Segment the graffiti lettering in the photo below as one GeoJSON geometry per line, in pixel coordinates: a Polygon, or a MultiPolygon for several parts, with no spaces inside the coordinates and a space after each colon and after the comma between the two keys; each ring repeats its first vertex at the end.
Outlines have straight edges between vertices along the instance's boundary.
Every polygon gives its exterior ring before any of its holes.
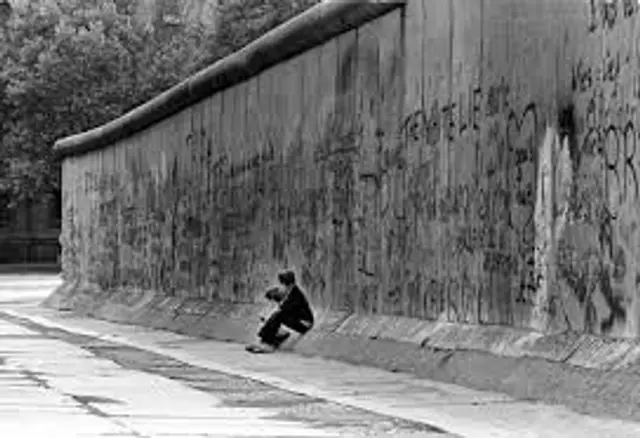
{"type": "Polygon", "coordinates": [[[543,274],[536,272],[532,254],[530,254],[525,265],[525,269],[522,270],[522,276],[515,300],[516,303],[532,305],[534,302],[535,295],[541,286],[544,278],[543,274]]]}
{"type": "Polygon", "coordinates": [[[485,113],[487,117],[492,117],[506,111],[510,106],[509,102],[510,88],[503,76],[499,82],[489,87],[487,94],[486,111],[485,113]]]}
{"type": "Polygon", "coordinates": [[[634,0],[589,0],[589,16],[587,26],[588,32],[592,33],[601,29],[606,30],[612,30],[621,20],[625,20],[630,18],[637,14],[638,10],[638,3],[634,0]]]}
{"type": "Polygon", "coordinates": [[[509,111],[509,95],[510,89],[503,77],[498,84],[490,86],[486,91],[479,87],[471,87],[466,91],[459,94],[457,99],[445,103],[441,105],[437,99],[433,101],[428,109],[420,109],[406,116],[400,123],[400,131],[402,140],[406,145],[415,142],[423,142],[428,146],[436,146],[440,140],[455,141],[469,131],[478,133],[484,117],[491,117],[509,111]]]}
{"type": "Polygon", "coordinates": [[[518,266],[518,262],[511,254],[492,251],[486,251],[484,256],[483,267],[484,271],[499,273],[506,276],[511,275],[515,272],[517,272],[518,266]]]}
{"type": "MultiPolygon", "coordinates": [[[[584,60],[579,60],[573,68],[573,88],[582,98],[585,103],[581,124],[584,128],[578,154],[575,158],[578,164],[582,156],[601,158],[606,181],[610,190],[617,195],[617,202],[621,204],[629,200],[636,200],[640,194],[636,153],[639,134],[636,130],[635,123],[637,116],[635,105],[620,100],[628,98],[620,93],[621,85],[621,74],[623,70],[632,72],[634,86],[639,84],[635,67],[630,64],[631,54],[623,52],[626,48],[612,49],[607,46],[604,58],[599,65],[591,66],[584,60]]],[[[633,13],[638,13],[634,8],[633,13]]]]}
{"type": "Polygon", "coordinates": [[[623,250],[618,246],[612,248],[614,256],[610,267],[594,248],[581,252],[568,240],[563,238],[559,240],[558,253],[558,271],[561,277],[571,289],[576,300],[584,309],[581,320],[568,319],[569,328],[580,328],[593,333],[609,333],[616,324],[620,324],[626,321],[627,313],[622,299],[612,284],[612,278],[614,282],[626,273],[626,263],[623,250]],[[606,302],[606,309],[599,309],[596,302],[606,302]],[[579,327],[571,327],[574,323],[579,327]]]}
{"type": "Polygon", "coordinates": [[[443,312],[447,312],[448,319],[452,321],[474,323],[480,323],[479,305],[483,290],[483,283],[475,280],[464,270],[456,275],[451,275],[435,278],[416,278],[423,284],[424,292],[421,296],[423,312],[427,318],[438,318],[443,312]]]}
{"type": "Polygon", "coordinates": [[[275,160],[275,149],[272,143],[268,142],[264,151],[261,151],[242,161],[236,164],[231,164],[229,171],[229,178],[235,178],[247,172],[252,171],[264,164],[271,162],[275,160]]]}
{"type": "MultiPolygon", "coordinates": [[[[602,158],[605,169],[610,176],[618,194],[618,202],[622,203],[629,199],[637,199],[640,195],[640,184],[636,160],[636,151],[639,135],[632,120],[629,120],[622,125],[610,124],[606,126],[592,125],[588,127],[584,136],[581,152],[590,155],[598,155],[602,158]]],[[[586,109],[590,112],[594,105],[590,104],[586,109]]],[[[591,115],[587,114],[587,120],[591,120],[591,115]]]]}
{"type": "Polygon", "coordinates": [[[589,65],[582,59],[579,59],[572,69],[572,87],[573,91],[581,92],[585,92],[589,90],[593,87],[594,83],[594,77],[593,68],[589,65]]]}

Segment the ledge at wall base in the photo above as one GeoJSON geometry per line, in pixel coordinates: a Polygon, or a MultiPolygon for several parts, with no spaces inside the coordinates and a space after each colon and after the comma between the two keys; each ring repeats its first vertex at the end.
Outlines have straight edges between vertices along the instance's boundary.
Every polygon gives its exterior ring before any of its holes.
{"type": "MultiPolygon", "coordinates": [[[[612,416],[640,421],[640,411],[633,408],[640,403],[640,342],[573,333],[545,334],[527,330],[496,326],[475,326],[378,315],[359,315],[320,309],[317,313],[315,328],[303,337],[293,337],[281,347],[306,356],[318,356],[395,371],[412,373],[420,377],[486,390],[502,392],[516,398],[563,404],[581,413],[612,416]]],[[[46,307],[61,310],[71,309],[76,313],[110,321],[170,330],[189,335],[247,344],[255,342],[261,318],[270,308],[268,304],[241,304],[225,302],[212,302],[202,299],[171,297],[153,291],[123,290],[107,292],[74,283],[65,283],[41,304],[46,307]]]]}

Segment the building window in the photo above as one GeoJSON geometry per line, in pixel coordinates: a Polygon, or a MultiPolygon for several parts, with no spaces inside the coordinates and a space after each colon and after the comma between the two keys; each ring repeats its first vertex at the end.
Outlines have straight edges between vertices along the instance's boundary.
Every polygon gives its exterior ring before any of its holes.
{"type": "Polygon", "coordinates": [[[0,229],[4,228],[8,228],[12,225],[13,219],[13,209],[10,208],[10,200],[7,194],[0,194],[0,229]]]}
{"type": "Polygon", "coordinates": [[[49,221],[49,228],[61,228],[61,220],[62,214],[61,195],[59,192],[55,192],[49,202],[49,215],[48,213],[49,221]]]}

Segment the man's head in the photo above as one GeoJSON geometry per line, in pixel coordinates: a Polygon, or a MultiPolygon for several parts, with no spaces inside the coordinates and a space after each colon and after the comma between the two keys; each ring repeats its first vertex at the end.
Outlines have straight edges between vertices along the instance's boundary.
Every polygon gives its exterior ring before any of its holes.
{"type": "Polygon", "coordinates": [[[289,288],[295,285],[296,283],[295,273],[293,271],[287,270],[288,271],[283,271],[278,274],[278,279],[279,283],[283,285],[284,287],[289,288]]]}

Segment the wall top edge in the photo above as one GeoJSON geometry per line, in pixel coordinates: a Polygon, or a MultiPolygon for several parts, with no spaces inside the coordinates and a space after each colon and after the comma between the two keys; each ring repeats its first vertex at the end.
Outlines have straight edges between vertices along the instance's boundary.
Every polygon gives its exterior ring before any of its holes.
{"type": "Polygon", "coordinates": [[[150,100],[121,116],[93,129],[58,140],[53,147],[54,155],[60,159],[83,154],[109,146],[142,130],[216,93],[245,81],[267,69],[326,42],[341,34],[349,31],[405,5],[406,0],[383,1],[377,0],[330,0],[319,4],[275,28],[238,51],[218,61],[150,100]]]}

